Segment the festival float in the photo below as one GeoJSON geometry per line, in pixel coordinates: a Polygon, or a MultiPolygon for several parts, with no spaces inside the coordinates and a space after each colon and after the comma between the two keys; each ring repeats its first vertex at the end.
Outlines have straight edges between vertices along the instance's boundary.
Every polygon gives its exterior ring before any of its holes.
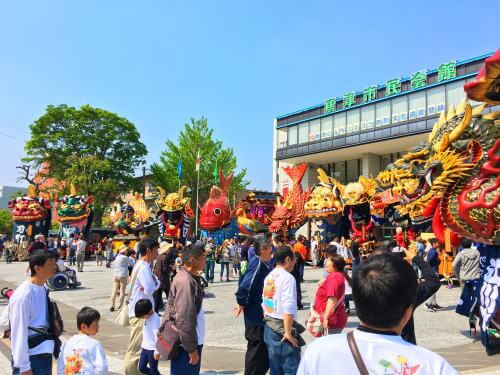
{"type": "Polygon", "coordinates": [[[213,238],[216,245],[220,245],[223,241],[236,235],[238,230],[236,220],[234,220],[228,196],[229,190],[233,180],[233,172],[226,177],[219,168],[218,173],[220,183],[220,187],[215,185],[211,188],[208,200],[202,205],[199,221],[201,229],[201,237],[208,237],[213,238]]]}
{"type": "Polygon", "coordinates": [[[304,191],[301,183],[308,165],[306,163],[282,168],[292,182],[292,189],[285,195],[283,202],[279,198],[277,201],[274,212],[271,218],[271,223],[269,227],[270,232],[279,234],[285,238],[288,236],[289,232],[292,232],[300,226],[306,219],[305,212],[305,205],[308,200],[310,195],[310,191],[304,191]]]}
{"type": "Polygon", "coordinates": [[[138,193],[127,194],[125,198],[125,203],[121,206],[118,202],[112,206],[109,217],[117,233],[113,238],[113,242],[114,252],[118,251],[119,247],[123,245],[125,240],[129,240],[130,242],[129,246],[133,248],[139,239],[138,234],[141,232],[146,230],[154,224],[149,221],[151,216],[151,209],[147,209],[145,202],[141,195],[138,193]]]}
{"type": "Polygon", "coordinates": [[[159,196],[155,202],[158,209],[157,213],[160,236],[163,240],[177,240],[184,244],[190,233],[190,219],[195,216],[190,205],[191,198],[183,196],[187,186],[181,186],[178,191],[167,194],[165,192],[162,188],[158,188],[159,196]]]}
{"type": "Polygon", "coordinates": [[[12,211],[13,227],[12,242],[5,246],[10,246],[14,258],[21,260],[26,260],[28,256],[27,250],[36,235],[42,234],[47,237],[51,222],[51,205],[49,200],[38,196],[33,185],[29,185],[28,190],[28,195],[23,197],[19,197],[8,202],[8,206],[12,211]]]}
{"type": "Polygon", "coordinates": [[[78,195],[75,185],[70,185],[70,194],[62,197],[61,199],[56,198],[55,202],[57,209],[57,219],[60,223],[59,236],[62,238],[70,238],[72,235],[77,234],[81,235],[85,238],[88,238],[93,217],[92,205],[93,201],[93,197],[91,196],[78,195]]]}

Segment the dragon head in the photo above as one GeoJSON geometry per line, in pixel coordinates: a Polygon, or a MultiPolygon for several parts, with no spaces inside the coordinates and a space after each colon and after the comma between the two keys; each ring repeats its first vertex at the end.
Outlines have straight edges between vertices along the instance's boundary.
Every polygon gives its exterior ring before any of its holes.
{"type": "Polygon", "coordinates": [[[343,207],[341,199],[341,195],[343,191],[343,186],[336,180],[326,175],[326,173],[320,168],[317,170],[320,183],[314,187],[308,200],[305,205],[305,216],[311,218],[322,218],[330,216],[334,216],[338,217],[343,211],[343,207]]]}
{"type": "Polygon", "coordinates": [[[290,199],[287,199],[282,203],[280,198],[278,197],[274,212],[273,213],[271,219],[271,223],[269,229],[271,232],[276,233],[283,229],[287,227],[291,219],[294,212],[290,199]]]}
{"type": "Polygon", "coordinates": [[[418,157],[408,158],[407,162],[403,167],[406,173],[413,175],[413,181],[406,186],[400,182],[401,198],[401,205],[399,209],[402,214],[408,213],[412,216],[422,212],[425,207],[435,198],[440,198],[446,190],[472,174],[479,162],[483,157],[482,141],[487,137],[482,124],[484,118],[481,114],[484,108],[483,104],[473,109],[465,99],[456,110],[451,106],[447,114],[441,113],[440,119],[435,125],[429,137],[426,149],[421,151],[418,157]]]}

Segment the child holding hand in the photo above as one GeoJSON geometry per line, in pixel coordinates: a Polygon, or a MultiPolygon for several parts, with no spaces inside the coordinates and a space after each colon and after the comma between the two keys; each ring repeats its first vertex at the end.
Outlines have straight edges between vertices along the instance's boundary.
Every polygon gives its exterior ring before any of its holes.
{"type": "Polygon", "coordinates": [[[135,306],[135,316],[141,319],[145,319],[143,330],[143,334],[142,349],[139,361],[138,369],[143,374],[160,375],[158,368],[158,361],[160,356],[156,349],[157,334],[160,327],[160,317],[153,309],[152,303],[147,299],[139,299],[135,306]]]}

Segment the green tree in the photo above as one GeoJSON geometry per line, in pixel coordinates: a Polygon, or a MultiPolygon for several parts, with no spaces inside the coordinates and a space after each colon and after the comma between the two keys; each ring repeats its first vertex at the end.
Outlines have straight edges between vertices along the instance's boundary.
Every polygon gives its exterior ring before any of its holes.
{"type": "MultiPolygon", "coordinates": [[[[152,164],[151,169],[156,183],[168,192],[177,191],[179,182],[177,168],[180,159],[182,166],[182,177],[181,184],[190,187],[194,205],[197,176],[195,163],[198,151],[201,159],[200,169],[199,198],[200,206],[207,199],[210,189],[214,182],[214,169],[217,165],[226,176],[237,168],[237,160],[232,148],[224,148],[222,141],[213,139],[213,129],[209,128],[207,119],[203,118],[197,120],[191,118],[190,123],[186,123],[179,135],[176,143],[170,140],[165,141],[167,148],[161,154],[159,162],[152,164]]],[[[249,183],[245,178],[247,171],[243,169],[234,176],[230,192],[230,197],[235,190],[244,189],[249,183]]]]}
{"type": "Polygon", "coordinates": [[[31,138],[25,145],[27,156],[24,160],[35,167],[40,167],[42,163],[48,163],[49,167],[46,176],[66,183],[66,190],[72,182],[77,185],[79,194],[90,194],[94,196],[94,225],[100,226],[105,208],[117,200],[120,194],[140,188],[138,181],[134,177],[134,169],[145,163],[144,158],[147,154],[146,146],[140,141],[140,135],[132,122],[114,113],[87,105],[77,108],[60,105],[47,107],[46,113],[31,125],[31,138]]]}
{"type": "Polygon", "coordinates": [[[11,234],[13,229],[13,222],[11,214],[9,210],[7,209],[0,209],[0,234],[11,234]]]}

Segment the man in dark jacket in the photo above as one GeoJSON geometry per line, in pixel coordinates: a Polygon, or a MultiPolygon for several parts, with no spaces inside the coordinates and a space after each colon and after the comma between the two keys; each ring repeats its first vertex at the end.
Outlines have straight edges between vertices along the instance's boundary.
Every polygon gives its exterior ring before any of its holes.
{"type": "MultiPolygon", "coordinates": [[[[436,294],[441,285],[439,278],[431,266],[421,257],[417,254],[413,253],[409,250],[405,250],[407,258],[411,258],[413,264],[420,270],[422,282],[417,285],[417,292],[414,306],[414,310],[432,296],[436,294]]],[[[415,334],[413,314],[403,330],[401,335],[404,340],[413,344],[416,345],[416,339],[415,334]]]]}
{"type": "MultiPolygon", "coordinates": [[[[441,247],[441,243],[436,239],[434,238],[430,240],[431,247],[427,254],[427,260],[426,260],[429,265],[434,271],[437,276],[438,272],[440,262],[439,255],[439,251],[441,247]]],[[[437,304],[437,293],[436,291],[425,305],[428,311],[434,312],[442,308],[442,307],[437,304]]]]}
{"type": "Polygon", "coordinates": [[[202,307],[203,295],[199,273],[205,268],[205,260],[206,255],[203,247],[195,245],[188,245],[183,249],[182,258],[184,266],[178,271],[176,276],[173,280],[170,289],[167,308],[164,315],[164,319],[175,322],[175,325],[179,332],[180,338],[180,344],[178,356],[171,360],[170,375],[200,374],[200,361],[204,338],[205,327],[204,312],[202,307]]]}
{"type": "Polygon", "coordinates": [[[262,296],[265,277],[269,274],[271,268],[269,264],[272,254],[272,245],[271,240],[264,236],[260,236],[255,240],[254,247],[256,256],[252,260],[236,293],[237,305],[234,309],[234,316],[238,317],[243,310],[245,325],[245,337],[247,341],[247,351],[245,357],[245,375],[258,375],[265,374],[269,368],[268,350],[264,340],[263,334],[265,325],[262,307],[262,296]]]}
{"type": "Polygon", "coordinates": [[[163,293],[165,293],[167,298],[169,293],[170,287],[170,282],[171,266],[172,260],[171,253],[175,251],[173,244],[166,241],[162,241],[160,245],[157,259],[155,263],[154,269],[154,273],[158,278],[160,282],[160,288],[157,289],[154,294],[155,304],[155,310],[157,313],[164,308],[163,293]]]}

